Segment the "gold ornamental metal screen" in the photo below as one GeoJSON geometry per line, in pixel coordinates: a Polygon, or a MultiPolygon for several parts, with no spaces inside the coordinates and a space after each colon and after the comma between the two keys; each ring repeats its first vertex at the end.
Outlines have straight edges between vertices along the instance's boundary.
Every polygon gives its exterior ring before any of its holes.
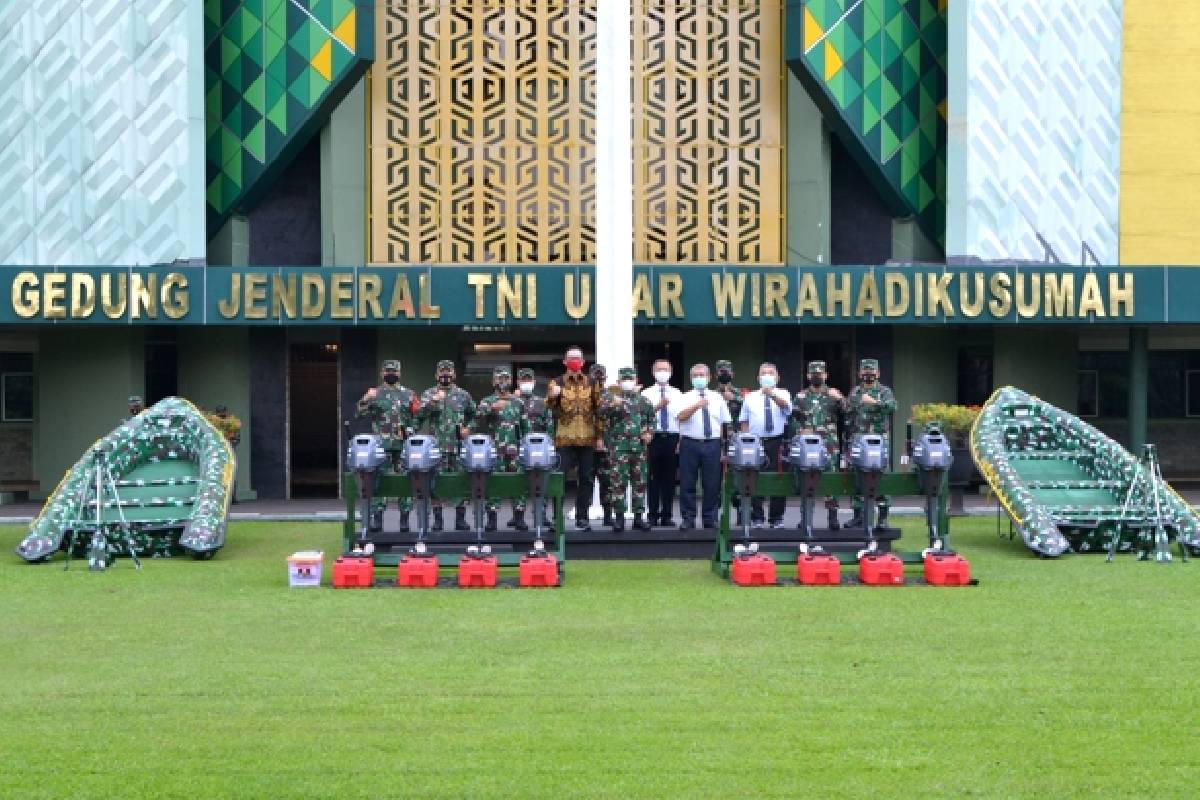
{"type": "MultiPolygon", "coordinates": [[[[594,262],[595,0],[384,0],[377,18],[377,58],[371,77],[370,168],[370,260],[375,263],[466,263],[569,264],[594,262]]],[[[781,263],[783,259],[784,115],[780,0],[733,0],[699,3],[668,0],[633,0],[633,91],[634,261],[641,263],[781,263]]]]}

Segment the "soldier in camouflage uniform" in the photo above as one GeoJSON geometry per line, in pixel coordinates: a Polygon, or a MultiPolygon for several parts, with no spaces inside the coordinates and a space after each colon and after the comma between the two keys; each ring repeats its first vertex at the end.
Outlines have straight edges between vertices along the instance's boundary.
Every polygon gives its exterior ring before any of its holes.
{"type": "Polygon", "coordinates": [[[739,420],[742,406],[747,390],[737,387],[734,383],[734,376],[731,361],[724,359],[715,361],[716,376],[719,390],[729,410],[731,420],[739,420]]]}
{"type": "MultiPolygon", "coordinates": [[[[609,453],[606,445],[605,449],[596,449],[594,455],[594,474],[599,485],[599,495],[603,516],[602,525],[609,526],[613,525],[612,506],[609,499],[610,493],[610,484],[609,480],[611,469],[609,453]]],[[[596,363],[589,369],[589,374],[594,383],[603,391],[607,378],[606,367],[602,364],[596,363]]],[[[604,436],[604,415],[598,415],[597,422],[597,432],[598,438],[606,440],[604,436]]]]}
{"type": "MultiPolygon", "coordinates": [[[[879,382],[879,367],[877,359],[865,358],[860,361],[860,384],[853,389],[847,401],[848,441],[852,443],[856,436],[871,433],[890,436],[891,417],[897,406],[892,390],[879,382]]],[[[863,525],[863,496],[856,493],[853,498],[854,517],[849,524],[850,528],[863,525]]],[[[886,522],[890,505],[890,497],[883,495],[878,498],[878,517],[877,524],[882,525],[886,522]]]]}
{"type": "MultiPolygon", "coordinates": [[[[827,385],[827,369],[824,361],[812,361],[807,366],[808,386],[793,397],[792,419],[795,430],[799,433],[814,433],[821,436],[836,468],[840,452],[838,432],[838,420],[847,407],[845,397],[836,389],[827,385]]],[[[828,526],[831,531],[839,529],[837,497],[827,496],[825,501],[828,517],[828,526]]]]}
{"type": "MultiPolygon", "coordinates": [[[[356,418],[369,420],[374,434],[380,437],[388,457],[384,470],[387,475],[400,473],[402,453],[405,441],[415,427],[415,392],[400,383],[401,364],[399,360],[387,359],[381,364],[381,382],[379,386],[368,389],[358,401],[356,418]]],[[[376,532],[381,531],[387,500],[382,498],[373,498],[370,507],[369,531],[376,532]]],[[[409,532],[409,516],[412,506],[412,497],[399,499],[400,532],[409,532]]]]}
{"type": "MultiPolygon", "coordinates": [[[[513,394],[511,370],[506,366],[498,366],[493,369],[493,392],[481,400],[476,412],[474,429],[476,433],[492,435],[497,452],[499,464],[498,472],[515,473],[520,471],[518,457],[519,446],[522,438],[528,431],[528,422],[523,399],[513,394]]],[[[512,500],[513,516],[508,525],[522,531],[529,530],[525,520],[526,498],[522,495],[512,500]]],[[[486,503],[487,515],[485,530],[492,533],[497,529],[497,517],[500,501],[499,497],[490,497],[486,503]]]]}
{"type": "MultiPolygon", "coordinates": [[[[518,394],[523,401],[526,425],[525,433],[544,433],[553,439],[555,433],[554,416],[544,397],[536,397],[535,392],[536,380],[534,371],[529,368],[523,368],[518,371],[518,394]]],[[[542,523],[545,528],[552,528],[553,524],[544,506],[542,523]]]]}
{"type": "Polygon", "coordinates": [[[126,422],[140,414],[145,409],[143,398],[138,395],[131,395],[128,399],[128,416],[122,419],[122,423],[126,422]]]}
{"type": "MultiPolygon", "coordinates": [[[[455,385],[456,372],[454,362],[449,360],[439,360],[436,369],[437,385],[424,391],[420,398],[416,415],[419,432],[435,436],[442,454],[441,472],[459,472],[459,448],[461,438],[468,435],[475,416],[476,404],[467,391],[455,385]]],[[[466,518],[466,507],[464,498],[457,498],[456,509],[455,530],[463,531],[471,530],[466,518]]],[[[443,531],[443,506],[441,500],[435,500],[433,531],[443,531]]]]}
{"type": "Polygon", "coordinates": [[[641,393],[636,383],[636,372],[633,367],[621,367],[618,373],[619,383],[602,394],[599,409],[599,416],[603,421],[604,439],[608,454],[608,504],[612,511],[612,529],[617,532],[624,530],[626,486],[631,486],[632,494],[633,528],[649,531],[650,525],[645,518],[647,486],[647,445],[653,436],[655,408],[641,393]]]}

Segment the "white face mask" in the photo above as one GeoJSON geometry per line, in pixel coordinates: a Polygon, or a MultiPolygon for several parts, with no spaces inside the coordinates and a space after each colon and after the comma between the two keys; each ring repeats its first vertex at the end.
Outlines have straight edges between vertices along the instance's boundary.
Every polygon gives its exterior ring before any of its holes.
{"type": "Polygon", "coordinates": [[[520,383],[519,386],[520,391],[524,394],[532,394],[536,385],[530,381],[525,383],[520,383]]]}
{"type": "Polygon", "coordinates": [[[671,371],[665,370],[655,371],[654,376],[657,382],[661,384],[667,384],[670,380],[672,375],[671,371]]]}
{"type": "Polygon", "coordinates": [[[764,388],[774,388],[776,383],[776,375],[765,374],[759,376],[760,386],[764,388]]]}
{"type": "Polygon", "coordinates": [[[635,382],[632,380],[623,380],[619,382],[620,388],[625,391],[630,391],[634,390],[635,386],[635,382]]]}

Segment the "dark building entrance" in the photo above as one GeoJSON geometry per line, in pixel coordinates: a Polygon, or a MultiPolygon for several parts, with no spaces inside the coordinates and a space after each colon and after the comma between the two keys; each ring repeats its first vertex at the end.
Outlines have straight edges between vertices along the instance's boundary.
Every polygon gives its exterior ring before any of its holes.
{"type": "Polygon", "coordinates": [[[339,345],[335,343],[292,343],[289,348],[289,368],[288,421],[290,494],[291,498],[329,498],[338,496],[339,456],[339,408],[338,399],[339,345]]]}

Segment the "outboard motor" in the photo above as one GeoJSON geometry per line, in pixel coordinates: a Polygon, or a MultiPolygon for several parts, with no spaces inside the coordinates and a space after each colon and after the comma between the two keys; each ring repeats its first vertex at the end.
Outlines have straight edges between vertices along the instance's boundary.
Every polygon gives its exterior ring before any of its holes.
{"type": "Polygon", "coordinates": [[[856,436],[851,446],[850,466],[854,473],[855,483],[859,493],[863,498],[863,520],[868,552],[874,552],[877,548],[874,526],[875,503],[878,496],[881,475],[887,468],[889,461],[889,450],[887,437],[879,434],[863,434],[856,436]]]}
{"type": "Polygon", "coordinates": [[[815,500],[822,473],[830,469],[831,457],[822,437],[817,434],[797,434],[791,441],[787,453],[787,461],[793,471],[797,490],[802,499],[802,529],[806,539],[811,541],[813,537],[813,529],[812,525],[815,500]]]}
{"type": "MultiPolygon", "coordinates": [[[[373,434],[358,434],[348,438],[346,461],[346,468],[355,474],[361,513],[362,524],[355,550],[361,549],[368,554],[374,550],[373,545],[369,540],[369,532],[381,529],[382,520],[373,520],[371,513],[371,505],[376,492],[379,475],[388,458],[380,437],[373,434]]],[[[345,424],[349,431],[349,422],[345,424]]]]}
{"type": "Polygon", "coordinates": [[[553,437],[545,433],[530,433],[522,438],[518,452],[518,460],[526,475],[530,493],[533,499],[533,511],[535,523],[535,537],[534,550],[541,551],[544,547],[543,521],[545,518],[545,493],[548,473],[558,468],[559,460],[554,443],[553,437]]]}
{"type": "Polygon", "coordinates": [[[429,435],[413,435],[406,440],[402,454],[402,465],[410,480],[413,495],[418,510],[418,530],[417,543],[414,549],[417,553],[424,553],[425,549],[424,539],[430,532],[430,510],[436,475],[441,463],[441,452],[436,437],[429,435]]]}
{"type": "Polygon", "coordinates": [[[478,546],[482,544],[485,508],[489,478],[496,467],[497,453],[493,439],[490,435],[478,434],[471,434],[462,441],[460,448],[460,464],[469,477],[474,527],[478,546]]]}
{"type": "Polygon", "coordinates": [[[736,433],[731,437],[727,453],[727,463],[734,476],[736,491],[740,499],[739,508],[739,521],[743,529],[743,538],[749,543],[750,537],[751,499],[756,485],[759,472],[767,463],[767,457],[760,439],[757,435],[745,433],[736,433]]]}
{"type": "Polygon", "coordinates": [[[913,464],[917,470],[920,489],[926,500],[926,514],[929,533],[929,551],[939,551],[944,549],[943,535],[938,526],[938,495],[943,480],[954,460],[953,454],[948,440],[941,430],[938,422],[927,423],[924,433],[911,446],[911,455],[913,464]]]}

